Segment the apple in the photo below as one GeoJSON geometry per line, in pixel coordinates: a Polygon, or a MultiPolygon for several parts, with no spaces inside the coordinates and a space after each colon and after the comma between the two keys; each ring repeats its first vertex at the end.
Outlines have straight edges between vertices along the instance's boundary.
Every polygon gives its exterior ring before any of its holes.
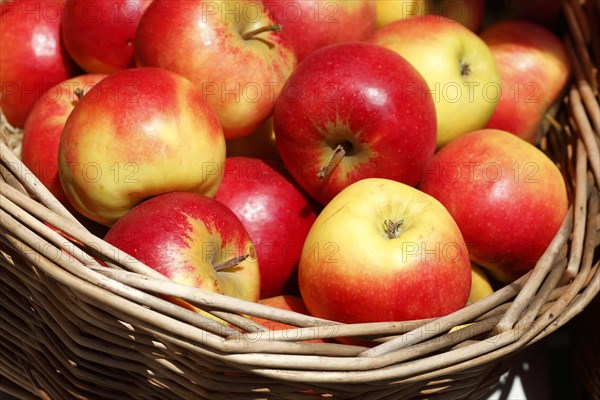
{"type": "Polygon", "coordinates": [[[505,130],[512,133],[531,143],[536,143],[541,135],[541,127],[546,113],[553,103],[557,100],[569,81],[571,70],[567,49],[560,38],[554,33],[540,25],[521,20],[505,20],[486,27],[480,35],[491,50],[498,66],[502,84],[502,93],[499,104],[485,128],[505,130]]]}
{"type": "Polygon", "coordinates": [[[288,80],[276,103],[273,117],[277,148],[285,166],[302,188],[317,201],[324,205],[349,184],[368,177],[389,178],[414,186],[420,181],[427,165],[434,153],[436,144],[436,124],[435,107],[422,77],[406,60],[392,51],[370,43],[348,42],[331,45],[316,51],[302,61],[288,80]]]}
{"type": "Polygon", "coordinates": [[[71,206],[63,190],[58,173],[58,151],[60,139],[66,121],[71,112],[79,101],[80,97],[85,95],[96,84],[107,76],[102,74],[84,74],[64,81],[47,90],[37,101],[27,117],[23,132],[21,155],[21,160],[33,173],[46,188],[65,206],[71,206]]]}
{"type": "Polygon", "coordinates": [[[380,28],[367,41],[391,49],[407,59],[421,74],[426,81],[435,103],[437,119],[437,145],[441,147],[462,134],[485,127],[497,106],[501,92],[501,83],[498,70],[493,56],[487,45],[477,35],[461,24],[444,17],[433,15],[426,15],[397,21],[380,28]]]}
{"type": "MultiPolygon", "coordinates": [[[[307,315],[309,315],[309,312],[301,297],[293,295],[278,295],[272,297],[260,299],[257,303],[264,305],[285,310],[291,311],[307,315]]],[[[287,324],[254,316],[251,316],[250,319],[255,322],[260,324],[270,330],[284,330],[297,328],[297,327],[287,324]]],[[[313,339],[306,342],[319,342],[317,343],[328,342],[325,339],[313,339]]]]}
{"type": "Polygon", "coordinates": [[[94,86],[79,102],[67,119],[59,145],[59,175],[65,194],[75,209],[85,216],[99,223],[110,226],[134,206],[147,198],[170,191],[190,191],[212,196],[216,193],[221,179],[221,167],[225,157],[225,142],[222,130],[215,113],[204,100],[201,92],[189,81],[176,73],[157,68],[134,68],[113,73],[94,86]]]}
{"type": "Polygon", "coordinates": [[[260,274],[257,261],[254,256],[254,247],[248,234],[233,212],[216,200],[197,193],[185,192],[172,192],[162,194],[147,200],[135,207],[113,225],[104,237],[105,241],[178,283],[195,287],[249,301],[257,301],[260,290],[260,274]]]}
{"type": "Polygon", "coordinates": [[[448,314],[465,306],[469,295],[471,284],[471,268],[465,242],[458,227],[446,209],[434,198],[406,184],[386,179],[366,178],[347,187],[326,205],[315,221],[304,244],[299,265],[299,286],[302,297],[311,315],[345,323],[357,323],[383,321],[402,321],[436,317],[448,314]]]}
{"type": "Polygon", "coordinates": [[[467,244],[472,261],[488,270],[493,278],[501,282],[511,282],[533,268],[557,232],[568,210],[568,198],[565,183],[561,172],[548,156],[534,146],[510,133],[501,130],[483,129],[459,137],[438,151],[431,163],[419,189],[439,200],[448,210],[460,228],[467,244]]]}
{"type": "Polygon", "coordinates": [[[271,116],[251,133],[242,137],[234,138],[226,140],[226,157],[247,157],[272,160],[277,161],[281,161],[277,148],[273,126],[273,118],[271,116]]]}
{"type": "Polygon", "coordinates": [[[235,213],[249,233],[255,245],[261,272],[261,298],[293,293],[297,291],[297,267],[303,243],[316,217],[316,211],[314,203],[300,188],[286,170],[283,165],[275,161],[244,157],[228,157],[225,162],[222,181],[215,197],[235,213]]]}
{"type": "Polygon", "coordinates": [[[253,131],[271,115],[274,103],[288,77],[297,64],[293,48],[276,32],[282,28],[270,17],[263,3],[250,0],[231,1],[195,0],[154,0],[146,10],[138,26],[135,44],[135,58],[138,66],[161,67],[178,73],[192,81],[217,113],[227,139],[244,136],[253,131]]]}
{"type": "Polygon", "coordinates": [[[60,23],[63,11],[62,1],[50,0],[15,0],[0,3],[0,81],[0,107],[8,122],[15,127],[22,128],[29,113],[37,99],[43,95],[46,90],[76,74],[78,69],[66,52],[60,39],[60,23]]]}
{"type": "Polygon", "coordinates": [[[468,300],[468,304],[471,304],[484,298],[495,292],[488,277],[484,269],[474,264],[471,265],[472,273],[472,282],[470,294],[468,300]]]}
{"type": "Polygon", "coordinates": [[[425,15],[432,7],[431,0],[375,0],[376,8],[376,22],[377,28],[381,28],[383,26],[395,21],[413,17],[425,15]]]}
{"type": "Polygon", "coordinates": [[[109,74],[124,69],[134,67],[134,42],[136,30],[140,19],[151,0],[65,0],[65,12],[62,19],[61,34],[65,47],[73,59],[81,68],[90,73],[109,74]]]}
{"type": "Polygon", "coordinates": [[[292,46],[299,62],[312,52],[322,47],[339,42],[362,40],[372,34],[376,28],[376,8],[373,0],[263,0],[268,10],[276,22],[284,25],[281,34],[292,46]]]}

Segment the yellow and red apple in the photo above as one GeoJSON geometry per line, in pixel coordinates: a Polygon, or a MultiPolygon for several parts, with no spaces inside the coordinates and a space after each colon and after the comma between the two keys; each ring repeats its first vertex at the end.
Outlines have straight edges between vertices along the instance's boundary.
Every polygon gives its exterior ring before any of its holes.
{"type": "Polygon", "coordinates": [[[251,0],[220,1],[208,0],[154,0],[146,10],[138,26],[135,44],[135,57],[138,67],[161,67],[180,74],[194,83],[217,114],[227,139],[244,136],[253,131],[271,115],[274,103],[288,77],[296,65],[296,57],[290,44],[277,32],[281,28],[270,15],[263,3],[251,0]]]}
{"type": "Polygon", "coordinates": [[[326,205],[313,225],[304,244],[299,267],[299,285],[302,297],[312,316],[348,323],[383,321],[402,321],[442,316],[466,306],[471,286],[471,268],[465,242],[459,228],[443,205],[432,197],[410,186],[388,179],[368,178],[349,185],[326,205]]]}
{"type": "Polygon", "coordinates": [[[104,239],[112,245],[178,283],[195,287],[249,301],[258,301],[260,288],[260,274],[253,244],[248,234],[233,212],[216,200],[197,193],[183,192],[172,192],[156,196],[135,207],[110,228],[104,239]]]}
{"type": "Polygon", "coordinates": [[[225,156],[225,142],[222,130],[216,115],[201,93],[190,81],[175,73],[160,68],[135,68],[116,72],[95,85],[79,102],[67,119],[59,145],[59,175],[64,191],[74,208],[85,216],[99,223],[109,226],[143,200],[162,193],[174,191],[189,191],[214,196],[221,181],[221,169],[225,156]]]}

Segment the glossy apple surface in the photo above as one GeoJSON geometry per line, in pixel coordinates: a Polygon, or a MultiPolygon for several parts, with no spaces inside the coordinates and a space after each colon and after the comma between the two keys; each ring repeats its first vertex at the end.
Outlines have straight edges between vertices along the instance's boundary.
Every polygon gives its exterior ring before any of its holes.
{"type": "Polygon", "coordinates": [[[467,244],[472,261],[489,270],[492,277],[500,282],[510,282],[533,268],[557,232],[568,210],[568,198],[563,176],[554,163],[542,152],[534,146],[508,132],[487,129],[469,133],[453,141],[436,154],[419,189],[439,200],[448,210],[460,228],[467,244]]]}
{"type": "Polygon", "coordinates": [[[261,272],[261,298],[265,298],[297,292],[297,266],[304,241],[316,217],[315,205],[296,183],[283,166],[278,162],[245,157],[231,157],[226,159],[221,184],[215,198],[230,208],[239,218],[249,233],[255,245],[261,272]]]}
{"type": "Polygon", "coordinates": [[[175,73],[160,68],[135,68],[117,72],[102,80],[83,97],[67,119],[59,145],[59,176],[64,190],[70,202],[80,213],[97,222],[110,226],[133,207],[147,198],[171,191],[189,191],[214,196],[221,180],[221,169],[225,156],[225,142],[221,127],[213,110],[204,100],[201,93],[190,81],[175,73]]]}
{"type": "Polygon", "coordinates": [[[369,36],[376,28],[376,9],[374,1],[368,0],[316,0],[312,1],[300,0],[264,0],[266,7],[273,16],[275,21],[283,25],[281,34],[292,46],[299,62],[314,51],[327,45],[347,41],[362,40],[369,36]]]}
{"type": "Polygon", "coordinates": [[[299,269],[299,285],[302,297],[311,314],[318,317],[348,323],[383,321],[402,321],[441,316],[462,308],[467,302],[471,285],[471,270],[467,249],[459,228],[443,205],[432,197],[408,185],[386,179],[370,178],[351,184],[326,205],[315,221],[304,244],[299,269]]]}
{"type": "Polygon", "coordinates": [[[465,133],[485,127],[497,106],[501,93],[501,83],[499,73],[493,55],[484,41],[462,24],[444,17],[435,15],[426,15],[397,21],[380,28],[367,41],[391,49],[407,59],[424,78],[435,102],[437,118],[437,136],[438,148],[443,146],[455,138],[465,133]]]}
{"type": "Polygon", "coordinates": [[[85,74],[64,81],[50,88],[37,101],[29,114],[24,127],[22,143],[21,158],[23,162],[63,205],[71,205],[64,193],[58,174],[58,150],[61,136],[66,120],[80,99],[75,92],[80,90],[83,97],[93,86],[106,77],[106,75],[98,74],[85,74]]]}
{"type": "Polygon", "coordinates": [[[498,66],[502,84],[502,95],[498,106],[485,128],[506,130],[531,143],[537,143],[542,134],[541,129],[546,113],[553,103],[558,99],[568,82],[571,71],[569,58],[566,47],[557,35],[540,25],[520,20],[507,20],[488,26],[480,35],[491,50],[498,66]]]}
{"type": "Polygon", "coordinates": [[[81,68],[90,73],[96,73],[109,74],[124,69],[134,67],[134,41],[138,22],[152,0],[65,0],[65,11],[61,26],[61,36],[66,49],[73,59],[81,68]]]}
{"type": "Polygon", "coordinates": [[[0,3],[0,106],[8,122],[15,127],[22,128],[29,113],[35,102],[51,87],[69,78],[77,73],[77,68],[66,52],[60,38],[60,26],[63,10],[63,2],[52,0],[17,0],[0,3]]]}
{"type": "Polygon", "coordinates": [[[154,0],[141,19],[136,36],[135,57],[137,65],[164,68],[180,74],[192,81],[217,113],[227,139],[244,136],[253,131],[271,115],[275,100],[296,64],[296,58],[293,50],[280,34],[273,31],[251,34],[258,29],[276,25],[262,3],[249,0],[231,1],[196,0],[154,0]]]}
{"type": "Polygon", "coordinates": [[[257,301],[260,290],[260,274],[254,254],[254,247],[248,234],[239,220],[229,209],[217,201],[200,194],[187,192],[172,192],[157,196],[138,205],[111,227],[105,237],[106,241],[164,275],[179,283],[250,301],[257,301]],[[247,255],[251,256],[228,268],[221,269],[219,266],[231,259],[247,255]]]}
{"type": "Polygon", "coordinates": [[[369,43],[351,42],[332,45],[314,52],[300,63],[288,81],[275,106],[274,125],[277,146],[283,162],[296,181],[318,202],[325,204],[349,184],[368,177],[378,177],[391,179],[414,185],[419,182],[435,150],[436,142],[436,121],[434,104],[423,78],[407,61],[390,50],[369,43]],[[323,176],[321,172],[340,145],[345,150],[345,156],[323,176]]]}

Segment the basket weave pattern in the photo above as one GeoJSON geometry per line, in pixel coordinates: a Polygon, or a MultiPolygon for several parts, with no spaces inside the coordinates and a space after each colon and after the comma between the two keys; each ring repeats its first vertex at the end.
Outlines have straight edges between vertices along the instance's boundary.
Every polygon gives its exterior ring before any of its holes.
{"type": "Polygon", "coordinates": [[[500,375],[508,369],[511,356],[555,331],[583,311],[600,290],[599,256],[600,236],[599,186],[600,182],[600,111],[598,97],[599,38],[592,33],[600,14],[598,2],[565,1],[564,14],[569,29],[564,38],[573,60],[573,80],[550,118],[540,146],[562,169],[572,203],[563,225],[534,270],[486,298],[445,317],[423,321],[358,324],[340,324],[240,300],[176,284],[91,234],[39,183],[18,158],[18,134],[4,131],[0,160],[0,350],[0,389],[19,398],[66,399],[262,399],[349,398],[374,399],[423,398],[450,399],[484,397],[498,384],[500,375]],[[306,338],[367,337],[379,344],[372,348],[336,343],[311,343],[306,338]],[[293,330],[271,331],[243,316],[253,315],[301,327],[293,330]],[[166,296],[175,296],[230,324],[223,324],[162,299],[166,296]]]}

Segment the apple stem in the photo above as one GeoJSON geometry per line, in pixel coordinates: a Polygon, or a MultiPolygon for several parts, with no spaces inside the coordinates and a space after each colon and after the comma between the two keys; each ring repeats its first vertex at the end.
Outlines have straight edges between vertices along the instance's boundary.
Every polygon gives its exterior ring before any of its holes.
{"type": "Polygon", "coordinates": [[[82,88],[76,88],[75,90],[74,88],[74,93],[78,100],[81,100],[83,98],[84,94],[84,92],[82,88]]]}
{"type": "Polygon", "coordinates": [[[465,77],[466,76],[470,75],[471,71],[470,65],[467,63],[463,61],[462,60],[460,64],[461,70],[461,76],[465,77]]]}
{"type": "Polygon", "coordinates": [[[84,92],[82,88],[77,88],[73,90],[76,98],[71,102],[72,106],[74,106],[83,98],[84,94],[84,92]]]}
{"type": "Polygon", "coordinates": [[[327,161],[324,166],[317,171],[317,176],[319,179],[323,179],[330,175],[333,170],[341,161],[346,154],[346,149],[343,144],[339,144],[333,151],[330,155],[327,161]]]}
{"type": "Polygon", "coordinates": [[[392,220],[385,220],[383,224],[384,224],[385,233],[386,233],[388,239],[394,239],[400,236],[400,229],[401,228],[403,224],[403,220],[396,222],[392,220]]]}
{"type": "Polygon", "coordinates": [[[226,269],[236,266],[240,263],[244,261],[252,255],[248,252],[247,254],[239,256],[234,257],[223,262],[216,264],[213,266],[216,271],[219,272],[226,269]]]}
{"type": "Polygon", "coordinates": [[[272,25],[264,26],[245,33],[241,35],[243,40],[248,40],[261,33],[269,31],[276,32],[280,32],[283,26],[282,24],[274,24],[272,25]]]}

